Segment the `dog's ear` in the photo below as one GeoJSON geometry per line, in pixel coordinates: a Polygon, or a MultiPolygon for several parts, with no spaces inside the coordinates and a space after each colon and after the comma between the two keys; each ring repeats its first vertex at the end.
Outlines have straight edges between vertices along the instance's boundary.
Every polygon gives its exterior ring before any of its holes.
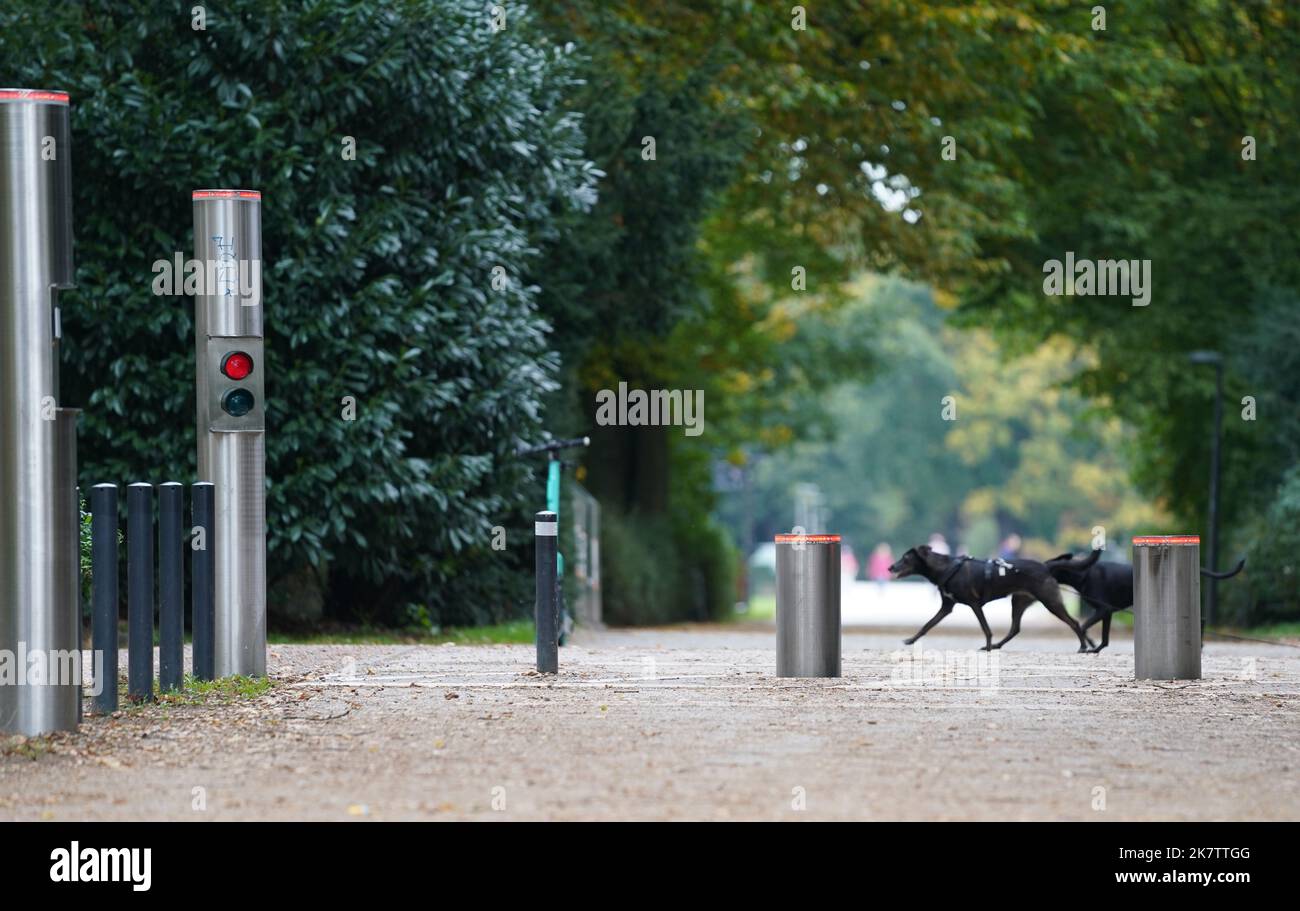
{"type": "Polygon", "coordinates": [[[912,549],[917,555],[922,556],[927,555],[933,551],[929,545],[921,545],[918,547],[912,549]]]}
{"type": "Polygon", "coordinates": [[[1073,552],[1067,552],[1052,558],[1046,562],[1052,563],[1055,562],[1067,562],[1073,559],[1073,552]]]}

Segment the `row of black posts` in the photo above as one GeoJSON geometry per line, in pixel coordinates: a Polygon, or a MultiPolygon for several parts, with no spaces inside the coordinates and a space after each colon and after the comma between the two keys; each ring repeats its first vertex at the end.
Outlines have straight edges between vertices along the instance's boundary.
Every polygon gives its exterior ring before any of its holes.
{"type": "MultiPolygon", "coordinates": [[[[191,486],[191,530],[183,527],[184,484],[172,481],[159,485],[157,572],[160,691],[179,691],[183,686],[184,599],[183,594],[184,552],[188,543],[192,552],[191,581],[193,672],[196,679],[211,680],[215,678],[213,556],[214,485],[204,481],[191,486]]],[[[128,697],[138,701],[153,700],[153,643],[155,610],[154,485],[134,482],[127,487],[128,697]]],[[[118,486],[100,483],[91,489],[92,649],[100,657],[103,681],[92,703],[97,714],[108,714],[118,709],[119,529],[118,486]]]]}

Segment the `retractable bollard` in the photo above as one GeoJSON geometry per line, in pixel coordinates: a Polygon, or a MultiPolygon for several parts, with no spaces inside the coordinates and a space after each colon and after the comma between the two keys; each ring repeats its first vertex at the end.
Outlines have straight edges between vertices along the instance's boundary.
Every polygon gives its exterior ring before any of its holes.
{"type": "Polygon", "coordinates": [[[1133,538],[1134,602],[1134,646],[1136,679],[1201,679],[1200,561],[1198,536],[1148,536],[1133,538]]]}
{"type": "Polygon", "coordinates": [[[12,656],[16,678],[0,683],[0,732],[30,735],[76,728],[80,707],[80,612],[73,578],[75,553],[68,552],[76,526],[70,513],[75,507],[75,414],[59,407],[58,356],[61,327],[57,291],[73,287],[70,117],[66,92],[0,88],[0,654],[12,656]]]}
{"type": "Polygon", "coordinates": [[[559,611],[557,588],[558,518],[555,512],[543,511],[535,515],[535,568],[536,586],[535,609],[536,647],[536,663],[538,673],[558,674],[559,611]]]}
{"type": "Polygon", "coordinates": [[[784,534],[776,536],[776,581],[777,677],[841,677],[840,535],[807,535],[784,534]]]}
{"type": "Polygon", "coordinates": [[[216,676],[266,676],[266,581],[264,337],[261,256],[261,193],[249,190],[196,190],[192,193],[196,259],[205,266],[205,286],[195,300],[198,467],[199,480],[213,483],[215,529],[207,545],[212,548],[216,676]]]}

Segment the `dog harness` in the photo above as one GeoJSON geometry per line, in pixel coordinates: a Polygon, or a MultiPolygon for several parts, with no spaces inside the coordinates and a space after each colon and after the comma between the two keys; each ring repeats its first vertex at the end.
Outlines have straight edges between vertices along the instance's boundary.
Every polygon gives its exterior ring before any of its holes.
{"type": "Polygon", "coordinates": [[[986,582],[992,581],[993,575],[1004,576],[1010,573],[1017,573],[1018,571],[1014,565],[1000,558],[978,561],[971,557],[965,555],[956,559],[953,565],[938,581],[936,585],[940,593],[949,597],[954,597],[947,590],[947,586],[963,565],[969,562],[978,562],[983,564],[983,577],[986,582]]]}

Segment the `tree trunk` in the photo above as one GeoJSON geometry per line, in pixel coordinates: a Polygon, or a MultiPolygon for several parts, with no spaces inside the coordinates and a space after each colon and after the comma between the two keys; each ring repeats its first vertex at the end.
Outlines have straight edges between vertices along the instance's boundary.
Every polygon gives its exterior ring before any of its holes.
{"type": "Polygon", "coordinates": [[[667,427],[647,427],[595,426],[591,435],[592,443],[588,465],[587,486],[597,498],[625,512],[636,511],[645,514],[663,514],[668,510],[668,448],[667,427]]]}

